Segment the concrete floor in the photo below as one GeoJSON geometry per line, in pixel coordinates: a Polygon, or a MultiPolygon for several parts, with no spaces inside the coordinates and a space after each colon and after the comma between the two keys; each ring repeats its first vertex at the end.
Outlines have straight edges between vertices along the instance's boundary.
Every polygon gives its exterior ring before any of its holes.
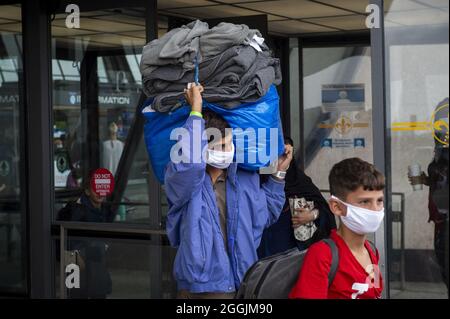
{"type": "Polygon", "coordinates": [[[396,283],[391,283],[390,299],[448,299],[448,295],[447,288],[444,283],[415,282],[406,282],[403,290],[392,288],[392,286],[397,287],[400,285],[396,283]]]}

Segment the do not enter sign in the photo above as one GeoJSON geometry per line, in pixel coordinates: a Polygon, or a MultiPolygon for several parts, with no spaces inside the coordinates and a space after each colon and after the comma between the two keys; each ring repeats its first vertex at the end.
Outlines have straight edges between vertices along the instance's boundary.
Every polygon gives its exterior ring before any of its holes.
{"type": "Polygon", "coordinates": [[[92,174],[91,181],[91,189],[98,195],[104,197],[111,195],[114,190],[114,177],[112,173],[108,170],[104,168],[99,168],[92,174]]]}

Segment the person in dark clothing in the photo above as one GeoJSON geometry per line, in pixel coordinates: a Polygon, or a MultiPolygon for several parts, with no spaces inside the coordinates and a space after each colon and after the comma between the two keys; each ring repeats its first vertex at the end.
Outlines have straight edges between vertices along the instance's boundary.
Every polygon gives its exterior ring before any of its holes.
{"type": "Polygon", "coordinates": [[[435,226],[434,237],[434,246],[437,259],[443,279],[448,291],[448,281],[449,274],[448,263],[449,253],[448,246],[449,236],[448,232],[449,204],[448,198],[449,194],[449,151],[448,147],[436,142],[435,152],[435,156],[433,160],[428,166],[428,176],[424,172],[419,176],[415,177],[409,176],[410,183],[413,185],[423,184],[429,187],[428,205],[429,217],[428,222],[434,222],[435,226]]]}
{"type": "MultiPolygon", "coordinates": [[[[297,247],[301,250],[307,249],[312,244],[330,235],[331,230],[336,228],[336,224],[334,216],[330,210],[327,202],[313,182],[298,166],[295,159],[293,159],[286,175],[286,182],[285,187],[286,201],[283,209],[277,222],[265,230],[262,237],[261,243],[258,249],[258,254],[259,258],[263,258],[297,247]],[[315,208],[320,212],[316,220],[312,216],[310,220],[299,221],[299,218],[292,218],[289,203],[289,197],[305,198],[308,201],[314,201],[315,208]],[[295,239],[293,228],[313,220],[316,225],[317,229],[313,236],[309,240],[302,242],[295,239]]],[[[285,144],[294,146],[291,138],[285,136],[285,144]]]]}
{"type": "MultiPolygon", "coordinates": [[[[98,240],[72,240],[69,238],[66,249],[69,254],[77,256],[76,262],[80,269],[80,287],[69,289],[68,297],[76,299],[105,299],[112,291],[112,282],[110,274],[107,268],[106,257],[108,246],[104,241],[98,240]]],[[[114,218],[113,212],[108,204],[104,203],[105,198],[98,195],[91,188],[90,183],[92,176],[92,171],[88,178],[83,181],[83,192],[80,198],[76,201],[70,202],[58,212],[58,220],[63,221],[92,222],[113,222],[114,218]]],[[[66,259],[65,261],[68,265],[71,262],[66,259]]]]}
{"type": "Polygon", "coordinates": [[[435,252],[442,276],[444,282],[447,288],[448,295],[449,271],[449,153],[448,110],[449,98],[447,97],[435,107],[433,129],[434,127],[434,157],[427,169],[428,175],[424,172],[417,176],[408,176],[411,185],[418,185],[422,184],[429,187],[428,204],[429,219],[428,222],[432,221],[435,225],[434,238],[434,244],[435,252]]]}

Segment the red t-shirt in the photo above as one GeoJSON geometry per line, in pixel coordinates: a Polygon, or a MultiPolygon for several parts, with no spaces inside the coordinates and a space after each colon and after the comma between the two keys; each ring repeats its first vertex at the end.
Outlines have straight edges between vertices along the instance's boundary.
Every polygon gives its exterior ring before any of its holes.
{"type": "Polygon", "coordinates": [[[365,246],[369,253],[372,261],[375,275],[379,280],[373,280],[354,256],[342,238],[333,229],[330,238],[335,242],[339,252],[339,263],[336,275],[330,287],[328,287],[328,275],[330,271],[332,255],[330,247],[324,242],[320,242],[316,243],[310,247],[306,254],[300,271],[298,280],[290,293],[289,298],[316,299],[380,299],[383,288],[383,284],[380,272],[378,266],[378,254],[372,251],[370,244],[366,241],[365,246]]]}

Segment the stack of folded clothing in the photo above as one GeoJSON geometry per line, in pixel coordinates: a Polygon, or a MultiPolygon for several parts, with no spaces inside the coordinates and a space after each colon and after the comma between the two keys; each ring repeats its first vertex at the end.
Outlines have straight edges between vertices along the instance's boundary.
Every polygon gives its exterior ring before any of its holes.
{"type": "Polygon", "coordinates": [[[281,81],[280,59],[273,58],[271,53],[258,30],[249,29],[247,25],[237,25],[229,23],[221,23],[217,26],[210,29],[207,23],[198,20],[179,28],[173,29],[162,37],[149,43],[144,47],[140,67],[143,80],[143,89],[147,96],[154,99],[152,107],[155,111],[164,113],[176,110],[184,104],[184,89],[188,83],[195,81],[196,66],[198,66],[198,77],[205,90],[202,95],[205,101],[219,105],[225,108],[231,109],[248,102],[255,102],[266,95],[272,85],[279,85],[281,81]]]}

